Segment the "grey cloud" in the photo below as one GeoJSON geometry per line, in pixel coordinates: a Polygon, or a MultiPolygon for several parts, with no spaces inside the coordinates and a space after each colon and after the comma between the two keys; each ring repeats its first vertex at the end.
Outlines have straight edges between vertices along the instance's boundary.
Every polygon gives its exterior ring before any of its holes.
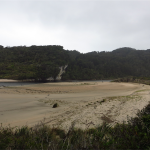
{"type": "Polygon", "coordinates": [[[6,43],[13,45],[13,42],[12,38],[14,37],[14,42],[18,40],[18,44],[15,42],[14,43],[18,45],[24,43],[24,45],[32,45],[32,43],[37,45],[42,44],[56,44],[64,46],[65,49],[74,49],[78,50],[82,52],[93,51],[112,50],[119,47],[128,46],[139,49],[146,49],[150,48],[149,43],[150,29],[149,31],[150,21],[149,22],[150,15],[150,11],[149,7],[150,1],[80,1],[60,1],[20,1],[22,2],[15,1],[11,2],[11,1],[0,2],[0,16],[4,21],[0,26],[1,33],[3,27],[3,32],[0,36],[0,40],[3,41],[1,44],[6,43]],[[19,27],[20,33],[19,35],[18,29],[19,27]],[[17,32],[17,36],[13,35],[17,32]]]}

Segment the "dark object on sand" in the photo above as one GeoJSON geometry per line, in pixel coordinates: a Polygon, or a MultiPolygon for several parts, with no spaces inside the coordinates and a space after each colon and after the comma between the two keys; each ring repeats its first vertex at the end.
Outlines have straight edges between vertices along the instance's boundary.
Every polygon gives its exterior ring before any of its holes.
{"type": "Polygon", "coordinates": [[[59,107],[58,106],[58,104],[56,102],[53,106],[53,108],[59,107]]]}

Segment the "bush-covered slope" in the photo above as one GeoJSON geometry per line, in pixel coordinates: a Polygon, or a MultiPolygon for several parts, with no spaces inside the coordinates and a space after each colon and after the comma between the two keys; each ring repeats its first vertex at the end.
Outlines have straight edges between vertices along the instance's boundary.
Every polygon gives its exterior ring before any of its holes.
{"type": "Polygon", "coordinates": [[[68,65],[66,71],[62,76],[62,80],[85,80],[106,79],[110,79],[130,76],[143,77],[150,77],[150,50],[138,50],[126,47],[124,48],[117,49],[111,52],[104,52],[106,51],[98,52],[92,52],[83,54],[75,50],[71,51],[67,50],[64,50],[62,46],[52,45],[50,46],[34,46],[28,47],[24,46],[14,47],[6,47],[0,46],[0,78],[23,79],[31,79],[45,81],[47,78],[52,77],[55,79],[59,72],[59,67],[61,66],[68,65]]]}
{"type": "Polygon", "coordinates": [[[40,80],[45,81],[48,77],[52,77],[55,79],[59,72],[59,67],[68,64],[69,60],[69,56],[67,52],[65,50],[64,51],[62,46],[33,46],[29,47],[22,46],[18,47],[4,47],[6,48],[1,47],[0,50],[0,78],[5,78],[18,79],[22,80],[23,79],[29,79],[40,80]]]}
{"type": "Polygon", "coordinates": [[[121,77],[132,76],[143,76],[147,77],[150,76],[150,50],[137,50],[130,48],[121,48],[110,52],[92,52],[84,54],[77,55],[74,61],[73,61],[69,64],[66,72],[63,76],[63,79],[85,80],[98,79],[109,79],[121,77]]]}

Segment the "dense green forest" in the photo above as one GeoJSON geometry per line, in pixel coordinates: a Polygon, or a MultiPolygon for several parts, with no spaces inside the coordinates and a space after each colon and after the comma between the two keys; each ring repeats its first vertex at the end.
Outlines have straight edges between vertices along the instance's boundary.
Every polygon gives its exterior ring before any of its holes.
{"type": "Polygon", "coordinates": [[[69,63],[69,58],[70,58],[67,52],[68,51],[63,50],[63,46],[57,46],[53,45],[55,46],[34,46],[28,47],[24,46],[14,47],[7,47],[3,48],[1,45],[0,50],[0,78],[16,79],[21,80],[27,79],[31,79],[39,81],[45,81],[47,78],[52,77],[55,79],[58,74],[60,70],[59,67],[69,63]]]}
{"type": "Polygon", "coordinates": [[[75,50],[71,51],[67,50],[64,50],[62,46],[57,45],[39,46],[33,46],[28,47],[24,46],[12,47],[6,47],[0,46],[0,78],[16,79],[21,80],[30,79],[40,81],[38,80],[44,81],[50,77],[56,78],[59,72],[59,67],[61,66],[68,65],[66,71],[62,76],[62,80],[89,80],[108,79],[112,79],[116,78],[129,76],[144,77],[150,77],[150,49],[146,50],[138,50],[131,48],[126,47],[117,49],[111,52],[107,52],[103,51],[99,52],[94,51],[89,53],[83,54],[75,50]]]}
{"type": "Polygon", "coordinates": [[[62,79],[66,80],[67,79],[79,80],[104,79],[112,79],[120,77],[133,76],[142,77],[142,76],[146,77],[150,77],[150,50],[138,50],[130,48],[124,47],[125,48],[121,48],[111,51],[113,52],[104,52],[106,51],[98,52],[92,52],[84,54],[79,54],[78,52],[74,51],[69,51],[71,60],[70,64],[69,64],[65,74],[63,75],[62,79]]]}

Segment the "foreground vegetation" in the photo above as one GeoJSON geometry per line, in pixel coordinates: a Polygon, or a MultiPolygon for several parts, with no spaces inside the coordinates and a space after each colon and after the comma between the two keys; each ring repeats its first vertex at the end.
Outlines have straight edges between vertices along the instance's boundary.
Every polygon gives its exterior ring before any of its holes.
{"type": "Polygon", "coordinates": [[[71,127],[67,132],[59,128],[52,128],[42,123],[33,127],[24,126],[20,128],[16,127],[12,128],[13,127],[3,127],[1,124],[0,131],[0,149],[36,149],[59,150],[78,150],[82,149],[88,150],[109,149],[113,150],[118,149],[150,149],[150,104],[148,104],[143,110],[139,111],[136,118],[129,118],[127,123],[117,124],[113,127],[103,122],[103,125],[90,129],[89,127],[91,123],[87,124],[87,129],[83,130],[74,128],[75,122],[73,122],[71,127]]]}

